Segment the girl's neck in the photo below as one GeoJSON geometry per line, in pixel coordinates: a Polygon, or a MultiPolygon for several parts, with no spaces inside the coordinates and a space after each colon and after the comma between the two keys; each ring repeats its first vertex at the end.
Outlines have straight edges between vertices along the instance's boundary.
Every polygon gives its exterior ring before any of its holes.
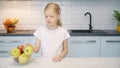
{"type": "Polygon", "coordinates": [[[47,28],[51,30],[54,30],[58,28],[59,26],[58,25],[54,26],[48,26],[47,24],[47,28]]]}

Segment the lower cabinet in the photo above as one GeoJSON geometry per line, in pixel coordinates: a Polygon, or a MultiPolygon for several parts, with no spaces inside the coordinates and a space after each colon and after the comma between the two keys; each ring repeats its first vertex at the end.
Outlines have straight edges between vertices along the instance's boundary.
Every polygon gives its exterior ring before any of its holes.
{"type": "Polygon", "coordinates": [[[95,36],[72,36],[69,40],[69,51],[67,55],[67,57],[99,57],[100,53],[99,55],[100,51],[100,37],[98,36],[99,37],[95,36]]]}
{"type": "MultiPolygon", "coordinates": [[[[72,36],[69,40],[69,51],[66,57],[99,57],[100,53],[99,55],[100,49],[100,37],[98,36],[99,37],[95,36],[72,36]]],[[[36,38],[34,36],[30,36],[29,39],[30,42],[29,43],[33,44],[34,46],[36,42],[36,38]]],[[[41,51],[38,52],[40,53],[35,53],[34,56],[36,57],[40,57],[41,55],[41,51]]]]}
{"type": "Polygon", "coordinates": [[[105,37],[101,37],[101,57],[120,57],[120,37],[118,36],[103,36],[105,37]]]}
{"type": "MultiPolygon", "coordinates": [[[[0,39],[0,57],[10,57],[10,52],[11,50],[19,45],[27,43],[29,43],[33,45],[35,45],[36,39],[34,36],[1,36],[0,39]]],[[[33,55],[31,56],[36,57],[40,57],[41,55],[41,53],[33,53],[33,55]]]]}
{"type": "Polygon", "coordinates": [[[25,42],[29,42],[28,39],[28,37],[24,36],[4,36],[0,37],[0,57],[9,57],[11,55],[9,54],[11,49],[17,47],[17,46],[25,43],[25,42]]]}
{"type": "MultiPolygon", "coordinates": [[[[71,36],[69,40],[69,44],[68,46],[69,50],[67,56],[65,57],[120,57],[120,36],[71,36]]],[[[28,42],[34,46],[36,42],[36,37],[32,36],[1,36],[0,39],[0,57],[8,57],[11,55],[9,54],[11,49],[17,47],[19,45],[23,44],[28,43],[28,42]]],[[[41,51],[38,52],[40,53],[33,53],[33,57],[41,57],[41,51]]]]}

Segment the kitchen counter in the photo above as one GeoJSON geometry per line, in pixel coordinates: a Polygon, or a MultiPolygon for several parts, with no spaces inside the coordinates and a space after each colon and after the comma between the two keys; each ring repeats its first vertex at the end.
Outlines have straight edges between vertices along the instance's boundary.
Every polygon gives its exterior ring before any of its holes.
{"type": "Polygon", "coordinates": [[[4,58],[6,57],[1,58],[3,57],[0,57],[0,68],[120,68],[120,58],[65,58],[60,62],[54,62],[48,59],[38,58],[32,58],[28,63],[24,64],[20,64],[14,61],[12,57],[4,58]]]}
{"type": "Polygon", "coordinates": [[[35,30],[16,30],[16,31],[12,33],[8,33],[4,30],[0,30],[0,36],[33,36],[33,34],[35,30]]]}
{"type": "MultiPolygon", "coordinates": [[[[102,30],[102,32],[98,32],[86,33],[71,33],[70,31],[70,35],[73,36],[120,36],[120,31],[119,33],[115,30],[102,30]]],[[[4,30],[0,30],[0,36],[33,36],[33,34],[35,30],[17,30],[13,33],[6,33],[6,31],[4,30]]]]}
{"type": "Polygon", "coordinates": [[[85,33],[84,32],[82,33],[70,33],[71,36],[120,36],[120,32],[118,32],[115,30],[95,30],[98,31],[98,32],[85,33]],[[99,31],[100,31],[101,32],[99,32],[99,31]]]}

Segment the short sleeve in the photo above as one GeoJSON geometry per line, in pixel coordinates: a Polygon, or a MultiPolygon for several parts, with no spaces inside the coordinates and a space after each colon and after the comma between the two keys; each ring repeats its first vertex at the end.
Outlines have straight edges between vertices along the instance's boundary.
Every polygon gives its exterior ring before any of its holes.
{"type": "Polygon", "coordinates": [[[70,38],[70,35],[66,29],[64,32],[64,40],[70,38]]]}
{"type": "Polygon", "coordinates": [[[40,39],[40,38],[41,34],[40,36],[41,31],[40,33],[40,28],[37,28],[33,34],[34,36],[40,39]]]}

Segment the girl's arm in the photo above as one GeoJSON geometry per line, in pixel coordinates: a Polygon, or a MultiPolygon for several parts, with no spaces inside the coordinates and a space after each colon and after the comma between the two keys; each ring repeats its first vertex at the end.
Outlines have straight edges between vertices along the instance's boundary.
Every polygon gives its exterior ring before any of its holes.
{"type": "Polygon", "coordinates": [[[68,39],[67,39],[63,41],[63,50],[59,56],[64,57],[65,57],[68,52],[68,39]]]}
{"type": "Polygon", "coordinates": [[[33,45],[34,52],[38,53],[40,49],[40,41],[37,37],[36,41],[36,45],[34,47],[33,45]]]}
{"type": "Polygon", "coordinates": [[[63,41],[63,49],[61,53],[53,58],[53,61],[57,62],[62,60],[66,55],[68,52],[68,39],[67,39],[63,41]]]}

